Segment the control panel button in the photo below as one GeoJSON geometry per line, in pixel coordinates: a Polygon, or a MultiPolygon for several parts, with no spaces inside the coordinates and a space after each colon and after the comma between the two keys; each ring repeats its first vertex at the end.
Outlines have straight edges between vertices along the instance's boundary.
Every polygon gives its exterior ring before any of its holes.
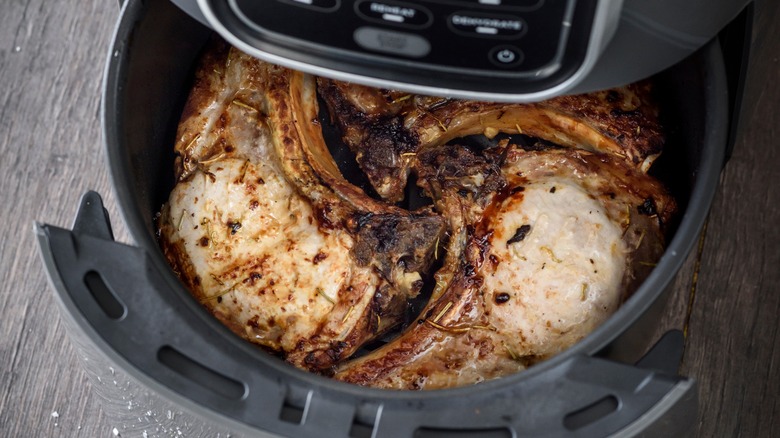
{"type": "Polygon", "coordinates": [[[522,52],[518,48],[511,46],[500,46],[492,49],[489,55],[490,60],[496,65],[502,67],[513,67],[522,63],[524,56],[522,52]]]}
{"type": "Polygon", "coordinates": [[[467,12],[457,12],[449,16],[448,23],[452,30],[463,35],[501,38],[512,39],[522,36],[526,30],[526,26],[523,20],[516,16],[486,14],[467,12]]]}
{"type": "Polygon", "coordinates": [[[360,27],[354,33],[354,39],[357,44],[366,49],[386,53],[416,58],[424,57],[431,51],[431,45],[427,40],[419,35],[382,29],[371,27],[360,27]]]}
{"type": "Polygon", "coordinates": [[[432,21],[432,15],[428,10],[421,6],[412,4],[390,1],[361,1],[356,4],[356,10],[359,15],[368,20],[382,23],[404,25],[415,27],[427,27],[432,21]]]}
{"type": "Polygon", "coordinates": [[[277,0],[283,3],[291,4],[310,8],[315,10],[319,10],[325,12],[331,12],[336,10],[339,6],[341,0],[277,0]]]}
{"type": "Polygon", "coordinates": [[[494,6],[503,6],[516,7],[531,8],[539,6],[543,0],[472,0],[472,3],[475,3],[479,5],[494,6]]]}

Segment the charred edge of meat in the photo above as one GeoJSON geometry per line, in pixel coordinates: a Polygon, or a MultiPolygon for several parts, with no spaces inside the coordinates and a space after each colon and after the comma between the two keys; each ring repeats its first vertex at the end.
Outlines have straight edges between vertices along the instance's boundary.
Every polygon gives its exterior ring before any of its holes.
{"type": "Polygon", "coordinates": [[[352,125],[365,123],[368,116],[356,108],[338,88],[335,82],[330,80],[320,78],[317,82],[317,89],[319,97],[324,100],[329,110],[331,123],[337,123],[343,128],[352,125]]]}
{"type": "Polygon", "coordinates": [[[658,115],[658,99],[652,79],[631,84],[625,87],[587,94],[570,96],[561,96],[542,103],[555,111],[587,120],[606,136],[622,144],[628,149],[635,149],[631,162],[638,164],[647,157],[661,153],[665,142],[665,133],[658,115]]]}
{"type": "Polygon", "coordinates": [[[523,134],[499,133],[490,139],[483,134],[480,134],[462,137],[449,142],[449,144],[457,144],[466,147],[476,153],[481,153],[482,151],[497,150],[504,150],[504,145],[508,143],[527,151],[542,151],[550,149],[559,149],[564,147],[551,141],[523,134]]]}
{"type": "Polygon", "coordinates": [[[401,269],[405,272],[417,272],[427,270],[431,263],[431,255],[444,232],[444,219],[438,216],[424,216],[412,215],[405,217],[401,217],[391,214],[380,214],[378,215],[366,215],[356,220],[358,224],[363,223],[357,232],[354,246],[352,252],[355,259],[361,266],[366,266],[373,261],[380,272],[388,281],[392,281],[395,269],[401,269]]]}
{"type": "MultiPolygon", "coordinates": [[[[476,152],[469,148],[449,144],[440,147],[429,149],[418,154],[420,165],[418,169],[418,178],[428,182],[427,191],[431,192],[434,188],[430,186],[431,180],[436,180],[442,189],[455,191],[462,197],[466,197],[470,192],[476,200],[497,192],[505,187],[506,182],[500,170],[500,165],[504,155],[504,149],[497,153],[481,152],[476,152]],[[473,179],[481,176],[480,180],[473,179]]],[[[436,199],[436,193],[427,193],[431,198],[436,199]]]]}
{"type": "Polygon", "coordinates": [[[412,340],[406,339],[402,337],[397,340],[401,342],[389,354],[371,358],[362,364],[356,369],[350,370],[348,374],[339,380],[363,386],[372,386],[372,383],[381,378],[385,377],[396,369],[402,364],[412,361],[414,357],[429,349],[434,342],[441,338],[442,332],[435,328],[424,323],[424,320],[420,319],[415,329],[419,335],[412,340]]]}
{"type": "MultiPolygon", "coordinates": [[[[166,235],[164,237],[161,232],[161,237],[157,240],[161,247],[163,254],[177,278],[182,282],[189,291],[199,291],[200,279],[196,272],[197,272],[192,264],[187,261],[189,260],[181,255],[187,253],[182,242],[171,242],[166,235]]],[[[160,230],[164,227],[163,222],[167,215],[161,215],[157,225],[160,230]]]]}
{"type": "Polygon", "coordinates": [[[325,203],[320,206],[315,206],[315,216],[316,216],[319,228],[326,230],[331,230],[335,229],[338,225],[338,220],[333,218],[333,206],[329,203],[325,203]]]}
{"type": "MultiPolygon", "coordinates": [[[[325,102],[330,114],[330,121],[340,128],[342,141],[352,150],[360,167],[366,175],[370,175],[372,183],[379,184],[388,179],[395,180],[402,190],[405,185],[406,175],[403,167],[398,166],[399,157],[405,153],[415,151],[419,145],[419,136],[405,128],[403,116],[394,114],[384,115],[368,115],[356,108],[336,86],[333,81],[321,80],[317,82],[319,95],[325,102]],[[353,127],[363,127],[358,131],[353,127]]],[[[391,190],[391,195],[396,195],[395,190],[391,190]]]]}
{"type": "Polygon", "coordinates": [[[362,345],[349,359],[354,359],[363,356],[381,347],[400,335],[403,328],[408,326],[413,317],[417,315],[409,316],[410,308],[413,301],[419,298],[411,299],[406,299],[396,294],[394,295],[389,293],[390,286],[386,285],[376,291],[370,304],[369,321],[369,330],[376,335],[374,339],[362,345]]]}
{"type": "Polygon", "coordinates": [[[202,108],[202,101],[210,95],[207,85],[209,80],[206,76],[216,72],[220,77],[224,77],[224,69],[218,70],[215,66],[224,66],[229,54],[231,46],[225,41],[215,35],[212,36],[199,55],[199,60],[193,80],[193,84],[185,84],[185,89],[192,90],[191,93],[197,93],[193,98],[189,98],[183,106],[179,120],[185,120],[198,114],[202,108]]]}
{"type": "Polygon", "coordinates": [[[318,119],[322,128],[323,137],[324,141],[340,172],[349,183],[358,187],[364,191],[367,195],[375,199],[381,199],[365,173],[361,171],[359,167],[354,164],[357,162],[357,157],[354,151],[345,143],[343,139],[345,135],[341,126],[334,125],[333,118],[329,113],[327,104],[319,95],[319,112],[318,119]]]}
{"type": "Polygon", "coordinates": [[[308,353],[304,359],[304,364],[312,371],[318,371],[325,375],[330,375],[333,373],[332,368],[335,364],[343,358],[345,350],[350,346],[348,342],[340,341],[332,341],[326,349],[322,350],[315,350],[308,353]]]}
{"type": "Polygon", "coordinates": [[[639,214],[657,220],[658,225],[664,235],[669,234],[672,226],[675,225],[673,221],[679,221],[679,219],[675,213],[677,210],[677,204],[673,197],[666,201],[660,200],[661,204],[660,208],[658,202],[654,197],[649,197],[644,200],[644,202],[636,207],[639,214]]]}
{"type": "Polygon", "coordinates": [[[357,233],[366,226],[374,215],[374,213],[368,212],[354,212],[350,217],[346,219],[345,224],[348,230],[352,233],[357,233]]]}
{"type": "MultiPolygon", "coordinates": [[[[336,340],[329,334],[323,340],[323,325],[319,325],[315,335],[308,339],[300,339],[295,348],[287,357],[288,361],[299,353],[311,349],[302,359],[302,363],[308,370],[328,376],[332,376],[335,366],[341,361],[353,355],[356,347],[362,344],[376,333],[376,326],[374,308],[370,305],[366,312],[365,317],[358,320],[356,326],[348,332],[344,339],[336,340]],[[318,346],[312,350],[312,346],[318,346]]],[[[396,314],[391,313],[394,309],[389,305],[381,311],[388,315],[393,324],[399,321],[400,311],[396,314]]],[[[390,287],[385,285],[385,294],[390,287]]]]}
{"type": "Polygon", "coordinates": [[[353,147],[359,167],[365,174],[371,176],[374,192],[378,192],[389,201],[396,202],[403,200],[404,190],[407,184],[408,172],[405,166],[399,165],[399,161],[404,153],[416,150],[419,141],[416,134],[410,132],[403,125],[403,121],[399,116],[387,119],[381,119],[368,125],[364,137],[359,140],[351,141],[345,137],[345,143],[353,147]]]}

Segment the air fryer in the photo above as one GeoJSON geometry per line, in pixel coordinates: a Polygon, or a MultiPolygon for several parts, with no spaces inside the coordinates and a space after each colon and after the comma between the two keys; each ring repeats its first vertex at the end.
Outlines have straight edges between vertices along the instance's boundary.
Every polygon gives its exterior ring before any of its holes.
{"type": "MultiPolygon", "coordinates": [[[[451,88],[453,95],[492,96],[499,92],[504,99],[521,100],[615,85],[654,73],[663,94],[662,110],[668,131],[668,145],[656,168],[680,203],[681,216],[664,255],[642,286],[606,323],[566,352],[515,375],[467,387],[421,392],[380,390],[349,385],[298,370],[238,338],[194,301],[168,266],[156,242],[154,217],[173,186],[172,144],[180,112],[190,85],[193,62],[213,31],[166,1],[125,1],[106,69],[102,112],[105,146],[120,209],[135,242],[132,246],[113,241],[109,218],[97,193],[85,194],[72,229],[35,224],[41,252],[71,337],[90,360],[84,363],[94,386],[109,406],[129,408],[108,410],[127,433],[155,435],[146,422],[186,431],[188,436],[230,435],[317,437],[323,436],[376,437],[606,436],[615,435],[675,436],[691,431],[696,417],[696,380],[675,375],[682,353],[682,333],[670,332],[650,349],[647,334],[663,310],[669,284],[699,236],[736,128],[750,25],[750,5],[726,27],[730,13],[706,9],[718,17],[712,29],[726,28],[699,48],[690,47],[668,53],[662,48],[654,70],[619,72],[620,58],[609,55],[626,43],[623,37],[602,42],[589,73],[549,82],[528,83],[493,91],[468,86],[470,78],[451,88]],[[121,392],[105,378],[108,371],[124,385],[121,392]]],[[[349,79],[356,70],[365,83],[400,86],[413,91],[433,91],[413,78],[417,68],[395,68],[399,82],[361,70],[375,54],[362,59],[344,56],[323,67],[312,61],[309,70],[349,79]],[[334,65],[351,67],[338,73],[334,65]]],[[[599,13],[614,18],[616,12],[603,12],[601,3],[625,7],[614,29],[599,32],[620,35],[624,27],[638,29],[653,15],[638,2],[576,2],[589,5],[592,22],[599,13]]],[[[268,49],[274,61],[282,52],[295,67],[306,48],[284,47],[268,49]]],[[[555,0],[504,2],[505,4],[553,6],[555,0]]],[[[220,3],[232,9],[247,3],[236,0],[220,3]]],[[[268,0],[268,4],[306,3],[268,0]]],[[[481,9],[497,2],[480,1],[481,9]]],[[[201,7],[218,3],[200,0],[201,7]]],[[[464,79],[465,75],[453,74],[450,79],[464,79]]],[[[466,2],[450,2],[466,9],[466,2]]]]}

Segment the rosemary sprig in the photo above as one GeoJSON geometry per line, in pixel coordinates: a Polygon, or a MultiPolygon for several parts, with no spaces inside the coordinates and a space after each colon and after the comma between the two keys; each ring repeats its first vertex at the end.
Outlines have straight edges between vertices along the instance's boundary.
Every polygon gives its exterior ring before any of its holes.
{"type": "Polygon", "coordinates": [[[177,225],[177,231],[181,231],[182,224],[185,216],[187,214],[187,210],[185,209],[183,209],[177,225]]]}
{"type": "Polygon", "coordinates": [[[354,309],[354,306],[350,306],[350,307],[347,312],[342,319],[341,323],[343,324],[344,323],[347,321],[354,309]]]}
{"type": "Polygon", "coordinates": [[[495,331],[495,328],[488,326],[481,325],[461,326],[445,326],[427,318],[424,322],[439,330],[447,332],[456,333],[464,333],[469,331],[473,329],[481,329],[495,331]]]}
{"type": "Polygon", "coordinates": [[[519,361],[520,357],[514,350],[504,343],[504,347],[512,360],[519,361]]]}
{"type": "Polygon", "coordinates": [[[643,229],[641,232],[640,236],[637,243],[635,247],[635,249],[639,249],[642,243],[646,233],[646,230],[643,229]]]}
{"type": "Polygon", "coordinates": [[[214,300],[218,299],[227,294],[235,290],[236,286],[237,286],[242,282],[239,280],[234,283],[229,287],[214,295],[206,297],[204,301],[210,300],[214,300]]]}
{"type": "Polygon", "coordinates": [[[394,104],[410,99],[413,96],[410,94],[406,94],[408,95],[405,95],[393,100],[391,103],[394,104]]]}
{"type": "Polygon", "coordinates": [[[438,323],[438,322],[447,311],[449,310],[453,303],[452,302],[448,302],[445,306],[437,315],[433,320],[433,322],[438,323]]]}
{"type": "Polygon", "coordinates": [[[549,256],[554,262],[558,263],[562,263],[563,260],[557,258],[552,249],[546,246],[543,246],[539,249],[541,250],[549,255],[549,256]]]}
{"type": "Polygon", "coordinates": [[[324,298],[329,302],[334,305],[335,305],[335,301],[324,292],[321,288],[317,287],[316,290],[317,293],[324,298]]]}
{"type": "Polygon", "coordinates": [[[226,154],[225,152],[222,152],[206,160],[199,160],[198,163],[202,165],[206,164],[210,164],[214,162],[218,161],[224,158],[226,154]]]}
{"type": "Polygon", "coordinates": [[[245,161],[242,167],[242,172],[240,177],[239,180],[240,183],[243,183],[249,164],[249,160],[245,160],[245,161]]]}
{"type": "Polygon", "coordinates": [[[441,325],[427,318],[424,322],[430,325],[437,329],[447,332],[458,333],[463,333],[467,332],[472,329],[469,327],[449,327],[441,325]]]}
{"type": "Polygon", "coordinates": [[[259,110],[256,108],[238,99],[233,99],[230,104],[235,104],[235,105],[253,112],[259,113],[259,110]]]}
{"type": "Polygon", "coordinates": [[[184,150],[187,151],[201,138],[201,134],[197,134],[187,145],[184,150]]]}

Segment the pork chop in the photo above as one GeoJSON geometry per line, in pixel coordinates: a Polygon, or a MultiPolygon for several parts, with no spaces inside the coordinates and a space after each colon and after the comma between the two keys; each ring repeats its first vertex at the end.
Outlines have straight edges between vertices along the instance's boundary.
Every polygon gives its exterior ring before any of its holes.
{"type": "Polygon", "coordinates": [[[320,138],[313,78],[260,61],[218,42],[206,51],[196,73],[195,82],[183,113],[175,144],[177,183],[159,219],[161,247],[176,273],[193,295],[213,314],[240,336],[280,354],[297,367],[317,371],[324,371],[400,321],[408,300],[418,294],[436,242],[443,231],[443,220],[427,211],[410,212],[373,200],[341,177],[325,149],[318,150],[313,139],[320,138]]]}
{"type": "Polygon", "coordinates": [[[505,149],[482,156],[462,148],[453,154],[453,145],[431,149],[416,158],[421,184],[437,202],[437,207],[449,220],[448,227],[453,235],[444,268],[437,274],[437,290],[417,321],[398,338],[366,356],[341,365],[335,377],[343,381],[375,387],[399,389],[436,389],[470,384],[511,374],[569,348],[605,321],[648,274],[663,251],[663,229],[675,208],[674,202],[657,181],[615,157],[588,151],[560,148],[527,151],[509,144],[505,149]]]}
{"type": "Polygon", "coordinates": [[[388,201],[397,202],[402,200],[414,155],[425,148],[440,145],[459,137],[476,134],[492,137],[498,133],[523,134],[549,141],[559,145],[601,152],[621,157],[631,166],[646,172],[662,150],[663,140],[656,104],[653,99],[651,82],[647,81],[605,91],[573,96],[563,96],[536,103],[520,104],[481,102],[422,96],[319,78],[319,89],[333,120],[341,129],[344,141],[354,151],[358,163],[379,195],[388,201]]]}

